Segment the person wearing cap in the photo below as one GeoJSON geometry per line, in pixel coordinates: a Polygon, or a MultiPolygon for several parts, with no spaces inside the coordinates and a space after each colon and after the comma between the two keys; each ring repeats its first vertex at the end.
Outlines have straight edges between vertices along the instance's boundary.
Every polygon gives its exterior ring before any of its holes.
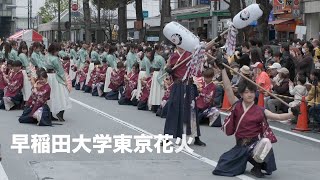
{"type": "Polygon", "coordinates": [[[271,81],[269,76],[263,69],[264,67],[262,63],[258,62],[255,63],[255,64],[251,66],[254,70],[255,78],[256,83],[266,90],[269,91],[271,90],[271,81]]]}
{"type": "MultiPolygon", "coordinates": [[[[273,89],[272,87],[273,93],[284,96],[291,96],[291,94],[289,92],[289,81],[290,83],[289,74],[289,70],[286,68],[282,68],[278,70],[277,70],[279,74],[279,78],[280,78],[279,82],[273,84],[273,89]]],[[[267,102],[267,109],[274,113],[279,112],[279,110],[287,111],[288,110],[286,106],[285,106],[277,99],[270,98],[267,102]]],[[[286,99],[282,99],[288,103],[292,100],[286,99]]]]}
{"type": "Polygon", "coordinates": [[[23,100],[22,90],[23,86],[23,82],[22,63],[19,61],[13,61],[12,66],[12,70],[8,75],[4,75],[3,78],[7,85],[4,90],[5,93],[4,96],[0,102],[0,109],[4,109],[8,111],[14,107],[18,107],[22,104],[23,100]]]}
{"type": "Polygon", "coordinates": [[[278,63],[273,63],[272,65],[268,67],[268,71],[269,77],[270,77],[272,82],[275,83],[275,82],[279,82],[280,79],[278,73],[277,69],[278,70],[282,68],[280,64],[278,63]]]}

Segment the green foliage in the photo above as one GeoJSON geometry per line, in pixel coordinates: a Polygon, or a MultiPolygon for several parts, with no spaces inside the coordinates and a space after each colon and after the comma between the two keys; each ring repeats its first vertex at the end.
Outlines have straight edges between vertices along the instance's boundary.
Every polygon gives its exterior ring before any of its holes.
{"type": "MultiPolygon", "coordinates": [[[[53,19],[58,15],[58,2],[59,0],[46,0],[44,6],[41,7],[39,12],[38,14],[42,19],[42,23],[46,23],[51,21],[53,19]]],[[[68,9],[69,5],[69,1],[67,0],[60,0],[60,5],[61,12],[62,12],[67,9],[68,9]]]]}

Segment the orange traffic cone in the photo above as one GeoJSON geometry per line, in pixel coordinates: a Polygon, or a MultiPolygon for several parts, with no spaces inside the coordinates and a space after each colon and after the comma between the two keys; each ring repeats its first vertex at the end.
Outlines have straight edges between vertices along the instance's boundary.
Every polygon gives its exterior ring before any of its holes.
{"type": "Polygon", "coordinates": [[[263,92],[261,92],[259,93],[258,102],[258,106],[263,107],[265,107],[264,102],[264,96],[263,92]]]}
{"type": "Polygon", "coordinates": [[[224,93],[223,104],[221,110],[224,111],[229,111],[231,109],[231,105],[228,99],[226,92],[224,93]]]}
{"type": "Polygon", "coordinates": [[[298,117],[298,119],[296,127],[291,130],[300,131],[310,131],[310,129],[308,127],[308,117],[307,108],[307,104],[305,100],[305,97],[302,97],[302,100],[300,106],[300,113],[301,113],[298,117]]]}

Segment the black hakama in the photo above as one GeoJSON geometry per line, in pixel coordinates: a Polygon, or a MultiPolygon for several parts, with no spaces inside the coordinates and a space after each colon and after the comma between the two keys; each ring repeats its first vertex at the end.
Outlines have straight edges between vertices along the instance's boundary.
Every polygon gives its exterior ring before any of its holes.
{"type": "MultiPolygon", "coordinates": [[[[259,140],[256,140],[252,143],[247,144],[249,145],[240,145],[238,144],[230,150],[226,152],[222,155],[221,156],[218,162],[217,166],[212,173],[215,175],[226,176],[232,177],[235,176],[243,174],[245,171],[248,160],[251,164],[255,165],[258,163],[253,160],[252,155],[253,150],[258,141],[259,140]]],[[[276,166],[274,154],[272,148],[262,164],[262,170],[265,170],[267,174],[270,174],[277,169],[276,166]]]]}

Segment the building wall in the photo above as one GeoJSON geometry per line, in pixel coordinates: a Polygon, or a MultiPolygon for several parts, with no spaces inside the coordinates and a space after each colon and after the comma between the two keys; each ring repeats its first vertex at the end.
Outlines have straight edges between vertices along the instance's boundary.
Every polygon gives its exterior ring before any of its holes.
{"type": "Polygon", "coordinates": [[[306,39],[314,38],[319,39],[320,27],[320,20],[319,22],[320,16],[320,1],[310,0],[304,0],[304,11],[305,15],[304,17],[305,25],[307,26],[307,30],[306,39]]]}
{"type": "Polygon", "coordinates": [[[13,26],[15,26],[13,17],[15,17],[15,9],[10,8],[6,8],[6,5],[15,5],[16,0],[0,0],[0,37],[5,38],[9,37],[14,31],[15,27],[13,26]]]}

